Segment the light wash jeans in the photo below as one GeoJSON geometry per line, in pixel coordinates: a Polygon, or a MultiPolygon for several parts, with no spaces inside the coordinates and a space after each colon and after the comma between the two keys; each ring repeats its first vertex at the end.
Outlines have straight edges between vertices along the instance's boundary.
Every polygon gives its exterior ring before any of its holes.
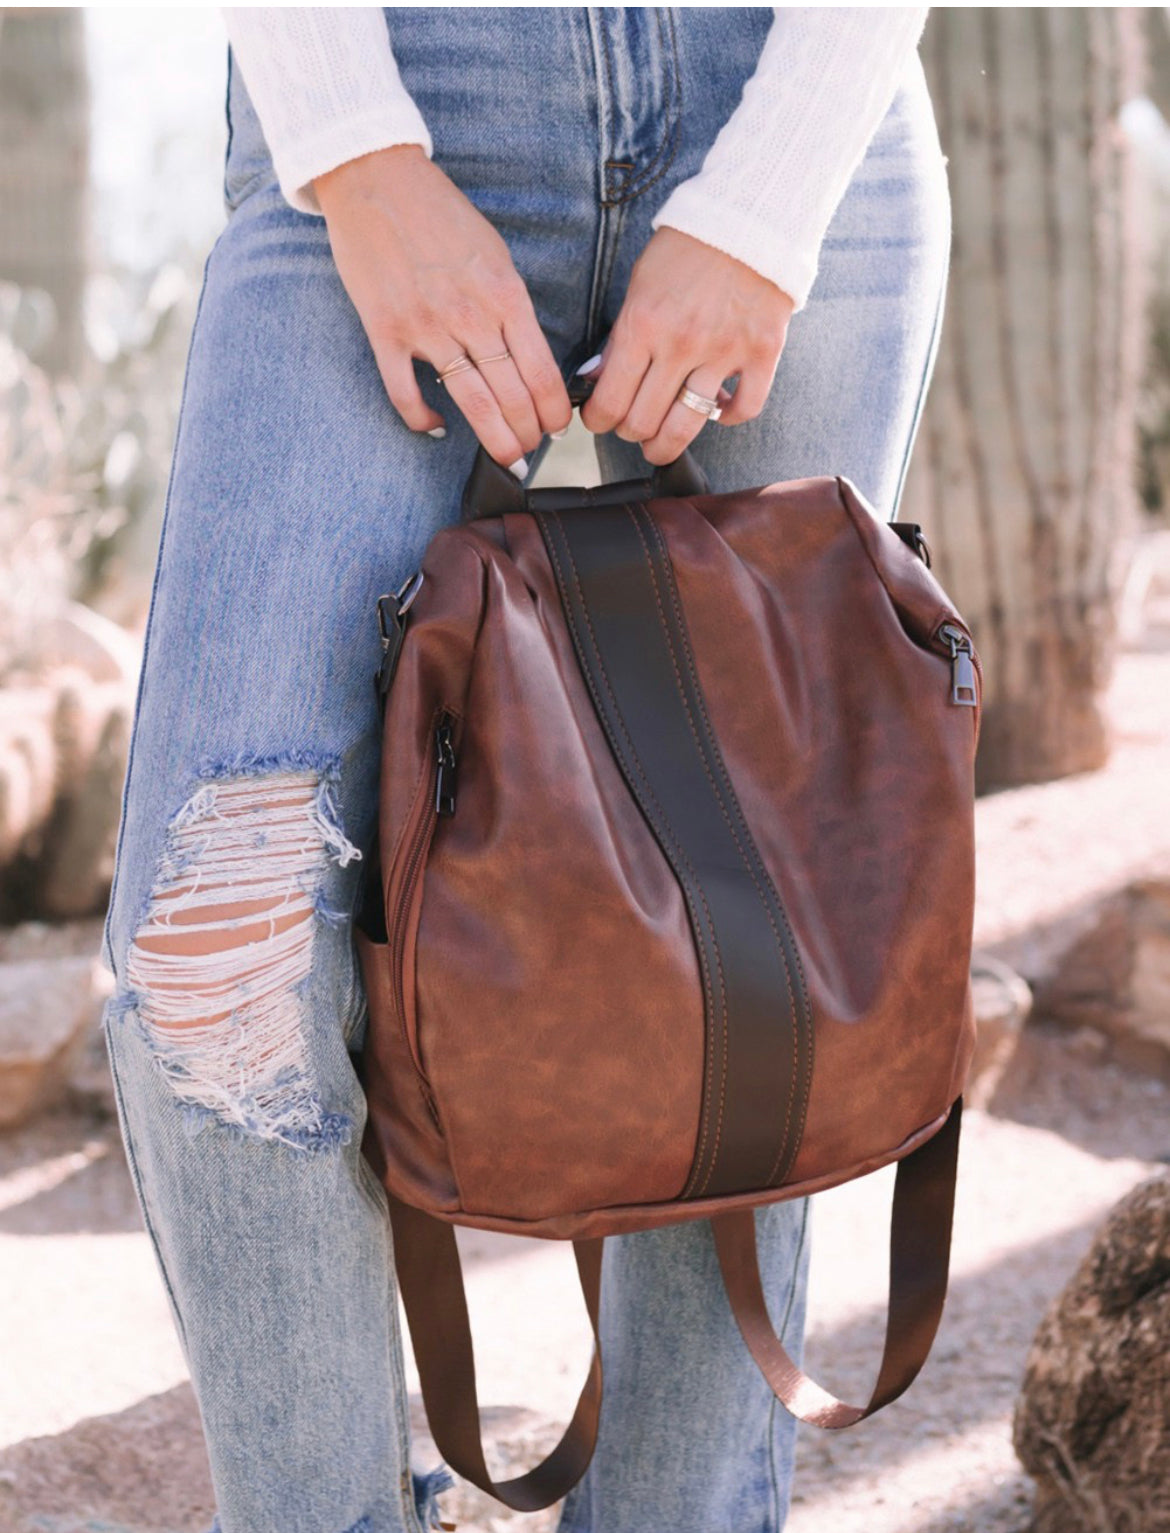
{"type": "MultiPolygon", "coordinates": [[[[125,1151],[201,1409],[222,1533],[414,1533],[434,1523],[447,1470],[412,1471],[395,1280],[384,1195],[359,1151],[366,1108],[354,1067],[367,1019],[350,933],[367,848],[376,833],[375,599],[414,569],[431,534],[454,518],[477,443],[427,365],[419,368],[424,393],[449,422],[445,441],[411,433],[388,404],[365,337],[332,263],[324,222],[286,205],[238,71],[229,73],[228,223],[209,257],[192,344],[147,634],[104,951],[118,984],[104,1017],[125,1151]]],[[[695,172],[753,69],[772,19],[771,9],[453,9],[386,12],[400,72],[434,134],[434,157],[505,237],[565,376],[602,345],[655,212],[675,184],[695,172]]],[[[893,516],[934,355],[950,242],[946,176],[923,74],[915,61],[833,220],[811,302],[794,320],[769,402],[756,420],[731,428],[705,427],[692,448],[717,492],[832,471],[850,475],[884,516],[893,516]]],[[[742,1345],[723,1293],[707,1222],[609,1239],[603,1310],[606,1389],[597,1454],[562,1512],[561,1533],[777,1533],[788,1510],[795,1430],[742,1345]]],[[[762,1264],[774,1318],[800,1352],[808,1256],[806,1203],[788,1201],[757,1211],[762,1264]]],[[[596,441],[605,477],[644,473],[640,451],[616,439],[596,441]]]]}

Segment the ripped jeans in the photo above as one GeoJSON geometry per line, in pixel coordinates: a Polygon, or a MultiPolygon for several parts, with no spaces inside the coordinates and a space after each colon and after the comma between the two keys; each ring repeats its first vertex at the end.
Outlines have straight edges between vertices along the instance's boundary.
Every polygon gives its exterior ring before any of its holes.
{"type": "MultiPolygon", "coordinates": [[[[447,1471],[412,1468],[397,1297],[384,1193],[359,1151],[366,1110],[355,1066],[367,1019],[351,928],[377,813],[376,598],[414,569],[431,534],[454,518],[477,443],[426,365],[418,369],[424,395],[448,420],[445,441],[411,433],[388,404],[367,342],[333,265],[324,222],[287,206],[238,70],[230,70],[227,223],[209,258],[192,342],[147,632],[103,955],[117,981],[103,1018],[126,1156],[199,1403],[222,1533],[415,1533],[434,1524],[447,1471]]],[[[434,133],[435,159],[504,235],[564,376],[599,348],[615,318],[652,215],[674,184],[693,173],[752,72],[772,18],[771,9],[462,9],[387,12],[401,75],[434,133]]],[[[884,516],[893,516],[934,355],[950,242],[946,176],[922,71],[915,60],[832,222],[810,304],[794,319],[769,402],[751,423],[703,429],[693,448],[717,492],[827,471],[849,474],[884,516]]],[[[788,1512],[795,1430],[743,1347],[723,1294],[707,1222],[608,1239],[602,1314],[607,1385],[597,1454],[561,1512],[560,1533],[779,1533],[788,1512]]],[[[757,1211],[761,1262],[774,1317],[799,1355],[807,1275],[806,1202],[785,1202],[757,1211]]],[[[605,478],[644,472],[638,449],[610,436],[595,443],[605,478]]]]}

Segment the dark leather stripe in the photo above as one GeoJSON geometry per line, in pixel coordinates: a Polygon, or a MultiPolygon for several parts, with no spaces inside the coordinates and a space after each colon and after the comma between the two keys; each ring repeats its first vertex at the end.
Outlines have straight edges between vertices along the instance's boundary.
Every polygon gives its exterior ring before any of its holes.
{"type": "Polygon", "coordinates": [[[772,937],[778,945],[784,967],[785,987],[793,1009],[793,1071],[796,1083],[792,1135],[787,1135],[765,1185],[778,1185],[786,1178],[800,1146],[812,1077],[814,1026],[799,952],[789,920],[748,827],[710,723],[701,691],[673,570],[662,531],[643,505],[633,509],[634,520],[642,527],[659,588],[664,594],[665,621],[674,655],[682,657],[681,684],[689,710],[700,725],[699,734],[708,772],[722,799],[732,836],[742,856],[756,893],[765,908],[772,937]]]}
{"type": "Polygon", "coordinates": [[[708,719],[665,542],[645,507],[629,504],[618,507],[536,512],[582,671],[617,761],[685,896],[704,984],[707,1039],[703,1102],[692,1172],[682,1196],[689,1198],[747,1191],[783,1183],[799,1147],[812,1068],[811,1015],[797,951],[780,901],[749,832],[708,719]]]}

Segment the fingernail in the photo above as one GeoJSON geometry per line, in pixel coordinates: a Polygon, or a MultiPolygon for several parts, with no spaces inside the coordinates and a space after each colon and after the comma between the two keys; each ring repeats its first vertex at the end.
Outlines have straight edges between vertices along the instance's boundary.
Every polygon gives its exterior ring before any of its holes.
{"type": "Polygon", "coordinates": [[[576,371],[576,375],[580,376],[594,371],[601,361],[602,354],[598,353],[580,366],[576,371]]]}
{"type": "Polygon", "coordinates": [[[440,425],[429,429],[425,433],[430,437],[437,439],[445,438],[447,434],[446,426],[440,425]]]}
{"type": "Polygon", "coordinates": [[[555,440],[559,440],[563,438],[567,435],[569,429],[569,425],[557,431],[553,431],[549,433],[550,437],[555,440]]]}
{"type": "Polygon", "coordinates": [[[527,461],[524,457],[520,457],[508,466],[511,473],[517,478],[522,480],[526,475],[528,471],[527,461]]]}

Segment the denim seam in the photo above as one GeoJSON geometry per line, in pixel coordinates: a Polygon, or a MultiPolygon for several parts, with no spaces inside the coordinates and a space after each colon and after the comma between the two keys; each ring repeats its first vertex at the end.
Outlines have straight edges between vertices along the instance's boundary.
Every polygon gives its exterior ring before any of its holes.
{"type": "Polygon", "coordinates": [[[624,219],[624,204],[602,204],[592,288],[586,317],[586,336],[591,351],[601,343],[599,325],[615,263],[624,219]]]}
{"type": "MultiPolygon", "coordinates": [[[[810,1201],[807,1195],[803,1200],[801,1227],[792,1266],[792,1277],[783,1319],[778,1332],[779,1339],[784,1342],[794,1303],[800,1268],[807,1237],[810,1201]]],[[[773,1394],[769,1415],[768,1431],[770,1476],[772,1485],[775,1526],[778,1533],[782,1530],[784,1519],[779,1476],[775,1452],[775,1422],[779,1399],[773,1394]]]]}
{"type": "MultiPolygon", "coordinates": [[[[224,105],[227,134],[223,162],[222,190],[225,209],[229,215],[236,212],[249,195],[267,179],[276,180],[271,161],[262,164],[233,187],[229,171],[235,130],[231,112],[231,96],[232,80],[235,64],[233,52],[229,44],[227,63],[227,82],[224,105]]],[[[317,215],[303,215],[311,218],[317,215]]]]}
{"type": "Polygon", "coordinates": [[[136,691],[132,730],[127,752],[127,764],[123,782],[118,832],[115,850],[114,866],[103,934],[103,953],[110,972],[116,975],[112,936],[112,926],[116,895],[118,891],[131,776],[134,765],[141,707],[145,686],[152,625],[163,564],[163,553],[170,515],[172,496],[186,411],[187,397],[197,334],[207,288],[210,265],[215,253],[214,244],[204,263],[201,287],[191,330],[165,499],[136,691]]]}
{"type": "MultiPolygon", "coordinates": [[[[605,79],[605,94],[603,111],[605,116],[605,135],[607,147],[613,147],[613,128],[612,124],[613,106],[616,93],[614,87],[614,75],[610,45],[608,34],[603,27],[601,31],[602,57],[605,79]]],[[[603,193],[602,206],[606,205],[605,198],[609,189],[609,179],[608,170],[613,158],[609,157],[604,161],[603,193]]]]}
{"type": "MultiPolygon", "coordinates": [[[[942,324],[948,283],[949,259],[944,263],[929,343],[924,361],[918,392],[892,500],[888,520],[894,520],[897,516],[912,452],[916,441],[941,337],[942,324]]],[[[950,230],[948,226],[948,250],[950,243],[950,230]]]]}
{"type": "MultiPolygon", "coordinates": [[[[244,201],[264,184],[277,185],[276,181],[269,166],[265,165],[250,174],[240,185],[230,198],[225,199],[229,213],[238,212],[244,201]]],[[[296,209],[292,209],[290,204],[290,212],[298,213],[301,218],[320,220],[320,215],[306,214],[296,209]]]]}
{"type": "Polygon", "coordinates": [[[222,186],[224,204],[229,211],[234,210],[228,187],[228,166],[230,162],[234,131],[231,109],[231,95],[234,60],[230,43],[227,48],[224,111],[226,130],[226,139],[224,152],[222,186]]]}
{"type": "Polygon", "coordinates": [[[585,329],[589,352],[594,350],[598,341],[597,326],[616,250],[621,223],[621,207],[606,202],[607,157],[613,148],[611,122],[613,91],[607,38],[592,10],[588,15],[588,33],[592,47],[597,94],[597,127],[599,148],[602,158],[598,167],[600,215],[589,298],[587,303],[585,329]]]}
{"type": "MultiPolygon", "coordinates": [[[[127,1162],[138,1198],[145,1228],[153,1249],[165,1289],[170,1299],[177,1322],[184,1353],[188,1353],[186,1328],[177,1296],[166,1265],[159,1240],[150,1213],[134,1145],[116,1058],[109,1020],[104,1020],[107,1036],[106,1044],[112,1082],[125,1130],[125,1147],[127,1162]]],[[[107,1010],[106,1019],[111,1015],[107,1010]]]]}
{"type": "MultiPolygon", "coordinates": [[[[676,157],[681,137],[681,74],[678,55],[677,36],[672,15],[668,15],[671,48],[672,70],[667,74],[668,88],[664,110],[665,128],[661,141],[641,171],[618,195],[611,195],[611,181],[607,172],[603,206],[618,206],[635,198],[655,184],[664,176],[676,157]]],[[[662,15],[656,11],[655,16],[661,39],[664,31],[662,15]]],[[[602,34],[608,57],[608,34],[602,34]]],[[[607,170],[614,161],[606,160],[607,170]]],[[[612,92],[612,76],[609,86],[612,92]]]]}
{"type": "Polygon", "coordinates": [[[388,1221],[389,1215],[387,1196],[383,1184],[379,1182],[371,1166],[359,1147],[357,1158],[357,1167],[359,1178],[372,1206],[388,1221]]]}

